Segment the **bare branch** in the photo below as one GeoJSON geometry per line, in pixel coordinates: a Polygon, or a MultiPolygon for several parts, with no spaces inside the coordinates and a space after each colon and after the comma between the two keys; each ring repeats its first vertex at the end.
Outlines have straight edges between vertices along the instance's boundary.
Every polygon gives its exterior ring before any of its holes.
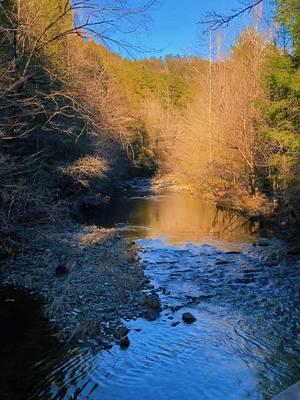
{"type": "Polygon", "coordinates": [[[254,8],[266,0],[251,0],[246,2],[241,2],[242,6],[235,10],[231,10],[231,14],[228,15],[224,14],[220,14],[214,11],[209,12],[203,16],[203,18],[197,23],[207,26],[205,32],[218,30],[220,28],[227,27],[231,21],[240,16],[246,13],[250,13],[254,8]]]}

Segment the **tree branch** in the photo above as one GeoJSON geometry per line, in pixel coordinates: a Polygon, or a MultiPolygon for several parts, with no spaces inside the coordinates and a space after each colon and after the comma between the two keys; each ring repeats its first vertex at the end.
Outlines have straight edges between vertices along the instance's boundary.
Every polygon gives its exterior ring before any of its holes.
{"type": "Polygon", "coordinates": [[[250,13],[254,8],[266,0],[251,0],[246,2],[241,2],[242,6],[236,10],[232,10],[231,9],[232,13],[228,15],[224,14],[220,14],[214,11],[209,12],[204,15],[202,19],[197,23],[208,26],[205,32],[211,31],[215,31],[223,27],[227,27],[231,21],[240,16],[246,13],[250,13]]]}

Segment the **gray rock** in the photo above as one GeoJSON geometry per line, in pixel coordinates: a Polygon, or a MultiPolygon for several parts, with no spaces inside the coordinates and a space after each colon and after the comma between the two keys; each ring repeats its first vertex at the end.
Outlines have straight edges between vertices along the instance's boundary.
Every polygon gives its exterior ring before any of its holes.
{"type": "Polygon", "coordinates": [[[148,296],[143,296],[138,300],[139,304],[147,308],[152,310],[159,311],[161,310],[161,305],[160,300],[157,294],[153,294],[148,296]]]}
{"type": "Polygon", "coordinates": [[[147,306],[152,309],[157,311],[161,310],[161,304],[158,295],[154,294],[148,296],[147,301],[147,306]]]}
{"type": "Polygon", "coordinates": [[[122,326],[118,328],[115,333],[115,337],[119,339],[121,339],[127,336],[130,330],[126,327],[122,326]]]}
{"type": "Polygon", "coordinates": [[[128,337],[129,336],[124,336],[126,337],[122,337],[119,341],[119,344],[121,348],[128,348],[130,345],[130,341],[128,337]]]}
{"type": "Polygon", "coordinates": [[[196,319],[193,314],[189,313],[191,312],[187,312],[182,315],[182,319],[185,323],[190,324],[194,323],[196,320],[196,319]]]}

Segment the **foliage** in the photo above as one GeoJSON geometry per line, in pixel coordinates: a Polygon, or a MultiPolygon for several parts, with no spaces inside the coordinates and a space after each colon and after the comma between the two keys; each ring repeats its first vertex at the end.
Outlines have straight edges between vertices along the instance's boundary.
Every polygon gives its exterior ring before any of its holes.
{"type": "Polygon", "coordinates": [[[288,30],[292,39],[292,46],[290,50],[277,48],[273,46],[270,47],[266,56],[266,85],[268,97],[264,106],[266,113],[266,117],[260,128],[260,132],[267,144],[268,150],[265,162],[269,168],[269,173],[268,177],[270,185],[276,195],[284,206],[288,204],[294,204],[293,208],[297,205],[298,197],[294,197],[300,185],[299,173],[300,171],[300,60],[299,56],[300,44],[299,40],[300,18],[300,10],[299,2],[291,0],[283,0],[279,2],[278,15],[278,19],[288,30]]]}
{"type": "Polygon", "coordinates": [[[297,58],[299,63],[300,51],[300,5],[298,0],[279,0],[278,2],[277,19],[279,23],[286,27],[291,36],[292,40],[292,46],[294,50],[294,54],[297,58]]]}

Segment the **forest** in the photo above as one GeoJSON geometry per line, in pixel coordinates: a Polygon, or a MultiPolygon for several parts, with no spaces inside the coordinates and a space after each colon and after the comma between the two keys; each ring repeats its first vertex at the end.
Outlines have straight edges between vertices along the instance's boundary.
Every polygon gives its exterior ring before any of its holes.
{"type": "MultiPolygon", "coordinates": [[[[187,183],[221,204],[242,209],[263,209],[267,214],[278,212],[288,222],[299,222],[299,100],[300,23],[298,2],[294,0],[279,0],[270,34],[254,28],[247,28],[230,49],[228,54],[222,54],[222,33],[216,35],[211,51],[211,59],[207,60],[194,56],[172,56],[135,60],[124,58],[110,51],[107,46],[110,39],[100,32],[93,36],[98,24],[105,23],[106,11],[99,10],[99,21],[83,22],[81,27],[75,20],[76,12],[88,10],[88,4],[51,0],[21,2],[10,0],[1,0],[1,113],[0,117],[1,147],[1,219],[2,233],[5,237],[16,224],[29,223],[40,223],[57,218],[62,204],[67,208],[72,196],[91,192],[93,184],[109,186],[109,181],[119,180],[126,169],[128,174],[171,176],[177,181],[187,183]]],[[[136,10],[118,8],[114,22],[134,16],[136,10]]]]}

